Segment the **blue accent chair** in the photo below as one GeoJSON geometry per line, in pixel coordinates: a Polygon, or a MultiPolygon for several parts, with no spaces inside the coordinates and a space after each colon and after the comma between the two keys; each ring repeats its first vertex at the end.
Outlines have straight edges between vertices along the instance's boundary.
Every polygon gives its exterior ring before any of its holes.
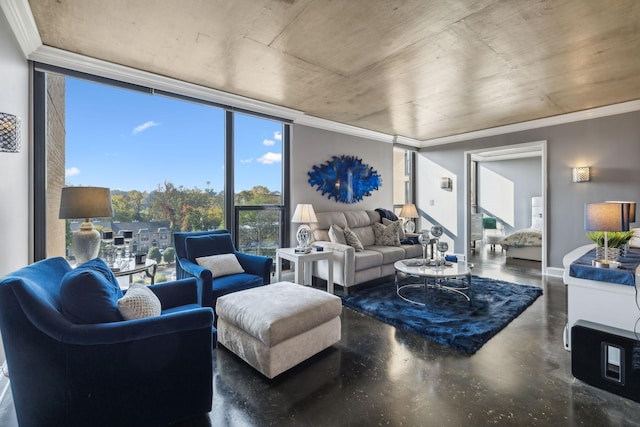
{"type": "MultiPolygon", "coordinates": [[[[213,311],[197,304],[196,281],[192,279],[149,286],[162,304],[161,316],[130,320],[115,319],[104,323],[72,322],[63,308],[82,309],[77,303],[70,305],[65,289],[67,281],[80,267],[73,270],[65,259],[57,257],[40,261],[9,274],[0,281],[0,326],[9,370],[11,390],[19,425],[23,427],[42,426],[164,426],[202,416],[210,411],[212,406],[212,333],[213,311]]],[[[91,267],[89,273],[80,283],[93,274],[102,274],[101,280],[112,273],[91,267]]]]}
{"type": "Polygon", "coordinates": [[[265,285],[270,283],[270,277],[273,260],[269,257],[248,254],[237,251],[234,246],[231,235],[226,229],[200,232],[174,232],[174,241],[176,252],[176,275],[178,279],[194,277],[198,280],[199,298],[198,302],[203,306],[215,308],[216,298],[229,293],[265,285]],[[234,253],[245,272],[214,278],[211,271],[197,264],[196,259],[197,257],[234,253]]]}

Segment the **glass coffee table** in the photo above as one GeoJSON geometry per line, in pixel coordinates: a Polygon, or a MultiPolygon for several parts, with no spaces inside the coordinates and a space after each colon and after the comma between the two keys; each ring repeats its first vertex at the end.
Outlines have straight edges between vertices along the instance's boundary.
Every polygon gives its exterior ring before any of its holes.
{"type": "Polygon", "coordinates": [[[399,297],[408,302],[419,305],[424,306],[427,300],[429,289],[443,290],[455,293],[460,295],[470,302],[471,274],[471,265],[464,261],[452,262],[448,262],[443,266],[437,266],[433,264],[427,259],[425,264],[422,259],[407,259],[394,262],[395,274],[396,292],[399,297]],[[408,296],[406,291],[417,288],[425,290],[421,295],[422,300],[418,300],[416,296],[408,296]],[[414,282],[408,282],[407,278],[417,278],[421,280],[418,283],[414,282]]]}

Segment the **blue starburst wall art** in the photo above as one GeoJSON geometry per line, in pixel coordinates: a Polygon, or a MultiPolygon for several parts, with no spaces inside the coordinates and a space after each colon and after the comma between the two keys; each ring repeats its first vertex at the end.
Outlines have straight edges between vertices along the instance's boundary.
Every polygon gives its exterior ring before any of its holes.
{"type": "Polygon", "coordinates": [[[319,166],[313,166],[312,171],[308,172],[309,178],[308,182],[312,187],[317,186],[317,191],[321,192],[324,197],[325,193],[329,199],[334,198],[336,202],[340,202],[349,204],[359,202],[366,196],[370,196],[372,191],[377,190],[382,184],[382,180],[378,172],[368,165],[363,163],[362,160],[354,156],[344,156],[333,156],[332,159],[319,166]]]}

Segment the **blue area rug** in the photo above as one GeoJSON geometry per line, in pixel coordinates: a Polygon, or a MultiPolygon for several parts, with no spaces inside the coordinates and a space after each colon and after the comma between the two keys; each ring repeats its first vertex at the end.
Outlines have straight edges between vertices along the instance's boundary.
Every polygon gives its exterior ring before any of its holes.
{"type": "MultiPolygon", "coordinates": [[[[439,289],[429,289],[426,305],[420,306],[405,301],[396,295],[396,287],[393,281],[358,290],[342,299],[345,306],[401,329],[414,333],[424,338],[468,354],[473,354],[522,312],[542,294],[542,289],[534,286],[516,284],[477,276],[472,276],[471,304],[460,295],[439,289]]],[[[402,293],[406,296],[411,296],[411,292],[424,292],[421,288],[402,293]]]]}

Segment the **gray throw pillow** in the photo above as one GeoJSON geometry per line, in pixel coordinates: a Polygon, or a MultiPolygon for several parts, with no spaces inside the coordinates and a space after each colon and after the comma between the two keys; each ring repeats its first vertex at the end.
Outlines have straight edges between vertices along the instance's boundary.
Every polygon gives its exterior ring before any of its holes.
{"type": "Polygon", "coordinates": [[[347,227],[345,227],[344,232],[345,239],[347,244],[350,246],[354,247],[355,251],[358,252],[364,251],[364,248],[357,235],[352,230],[347,227]]]}
{"type": "Polygon", "coordinates": [[[373,228],[375,239],[375,244],[378,246],[400,246],[399,231],[398,233],[399,225],[398,221],[393,223],[387,226],[380,223],[374,223],[373,228]]]}
{"type": "Polygon", "coordinates": [[[399,220],[395,221],[390,220],[386,218],[382,218],[382,224],[387,226],[395,223],[398,224],[398,236],[400,240],[405,239],[406,237],[403,226],[399,220]]]}

